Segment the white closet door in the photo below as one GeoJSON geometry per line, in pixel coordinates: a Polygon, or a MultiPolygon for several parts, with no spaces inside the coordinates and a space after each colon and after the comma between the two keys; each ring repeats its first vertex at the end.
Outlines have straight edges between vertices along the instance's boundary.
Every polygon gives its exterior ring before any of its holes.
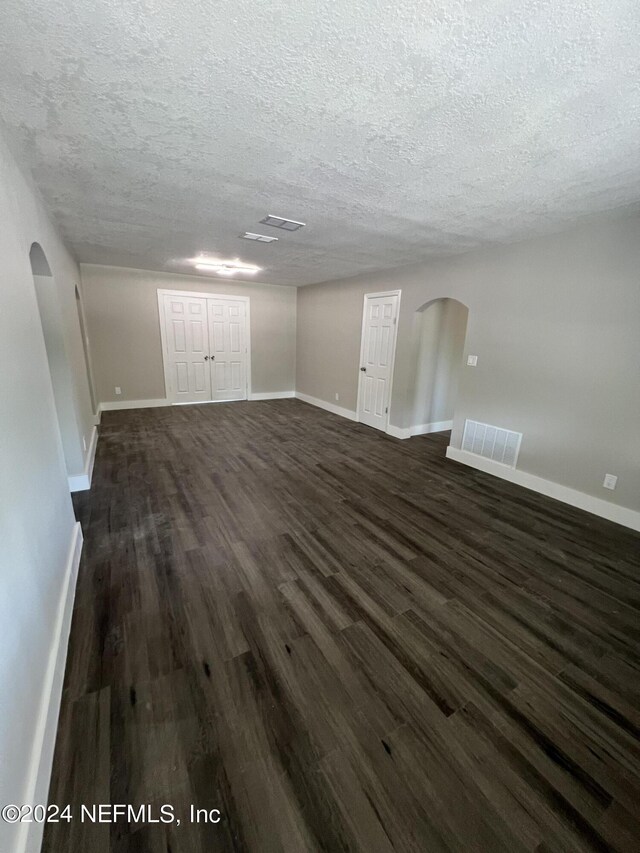
{"type": "Polygon", "coordinates": [[[212,401],[226,401],[247,399],[247,351],[246,308],[244,302],[227,299],[208,298],[208,305],[210,353],[212,401]]]}
{"type": "Polygon", "coordinates": [[[166,295],[164,299],[166,356],[167,360],[168,395],[173,403],[201,402],[211,400],[211,387],[208,354],[209,343],[208,336],[207,298],[166,295]]]}
{"type": "Polygon", "coordinates": [[[399,299],[398,294],[366,297],[362,333],[358,418],[360,422],[381,430],[386,430],[388,419],[388,412],[395,346],[397,313],[399,299]]]}

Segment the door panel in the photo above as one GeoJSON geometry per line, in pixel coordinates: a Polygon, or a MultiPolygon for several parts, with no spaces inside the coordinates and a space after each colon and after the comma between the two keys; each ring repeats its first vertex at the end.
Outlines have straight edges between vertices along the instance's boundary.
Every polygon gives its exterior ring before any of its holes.
{"type": "Polygon", "coordinates": [[[246,365],[247,359],[246,347],[246,318],[245,303],[221,299],[208,299],[210,350],[213,359],[212,374],[212,399],[217,401],[247,399],[246,365]]]}
{"type": "Polygon", "coordinates": [[[195,363],[193,366],[194,386],[194,390],[198,393],[207,391],[208,379],[208,372],[206,363],[195,363]]]}
{"type": "Polygon", "coordinates": [[[397,314],[399,298],[397,293],[389,296],[366,297],[362,333],[360,385],[358,418],[362,423],[386,431],[388,420],[388,411],[396,333],[397,314]]]}
{"type": "Polygon", "coordinates": [[[186,339],[185,324],[183,319],[178,320],[174,319],[172,322],[172,330],[173,334],[172,339],[174,352],[184,354],[186,351],[186,339]]]}
{"type": "Polygon", "coordinates": [[[168,372],[169,380],[168,396],[174,402],[201,402],[211,399],[210,392],[209,365],[205,358],[208,354],[207,299],[184,296],[165,296],[164,301],[168,372]]]}
{"type": "Polygon", "coordinates": [[[205,339],[204,334],[205,330],[201,321],[196,321],[192,319],[190,322],[190,326],[192,346],[192,351],[204,352],[204,347],[205,339]]]}

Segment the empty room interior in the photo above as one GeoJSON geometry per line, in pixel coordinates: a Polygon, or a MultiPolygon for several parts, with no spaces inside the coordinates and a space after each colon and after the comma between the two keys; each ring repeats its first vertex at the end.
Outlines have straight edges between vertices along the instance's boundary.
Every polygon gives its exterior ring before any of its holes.
{"type": "Polygon", "coordinates": [[[0,853],[340,853],[639,851],[640,840],[640,5],[632,0],[570,0],[290,2],[3,0],[0,17],[0,853]]]}

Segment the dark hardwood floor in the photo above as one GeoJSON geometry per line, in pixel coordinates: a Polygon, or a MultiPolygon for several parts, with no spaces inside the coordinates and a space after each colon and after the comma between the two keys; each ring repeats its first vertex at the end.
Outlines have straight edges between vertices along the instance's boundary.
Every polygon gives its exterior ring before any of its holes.
{"type": "Polygon", "coordinates": [[[447,433],[399,441],[291,399],[107,413],[103,415],[92,491],[77,496],[76,507],[86,537],[72,628],[50,801],[73,806],[74,820],[46,827],[45,851],[189,853],[220,851],[522,851],[640,850],[640,661],[640,535],[445,459],[447,433]],[[173,807],[180,824],[82,823],[79,806],[104,803],[173,807]],[[189,805],[222,813],[219,825],[189,822],[189,805]]]}

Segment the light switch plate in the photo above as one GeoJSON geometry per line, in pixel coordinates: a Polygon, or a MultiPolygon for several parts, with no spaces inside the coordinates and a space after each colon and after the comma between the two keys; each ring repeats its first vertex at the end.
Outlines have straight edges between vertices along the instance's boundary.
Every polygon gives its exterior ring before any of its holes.
{"type": "Polygon", "coordinates": [[[606,474],[603,483],[603,487],[611,490],[615,490],[617,483],[617,476],[610,474],[606,474]]]}
{"type": "Polygon", "coordinates": [[[473,366],[473,367],[477,366],[478,359],[478,355],[468,355],[467,358],[467,362],[466,362],[468,366],[473,366]]]}

